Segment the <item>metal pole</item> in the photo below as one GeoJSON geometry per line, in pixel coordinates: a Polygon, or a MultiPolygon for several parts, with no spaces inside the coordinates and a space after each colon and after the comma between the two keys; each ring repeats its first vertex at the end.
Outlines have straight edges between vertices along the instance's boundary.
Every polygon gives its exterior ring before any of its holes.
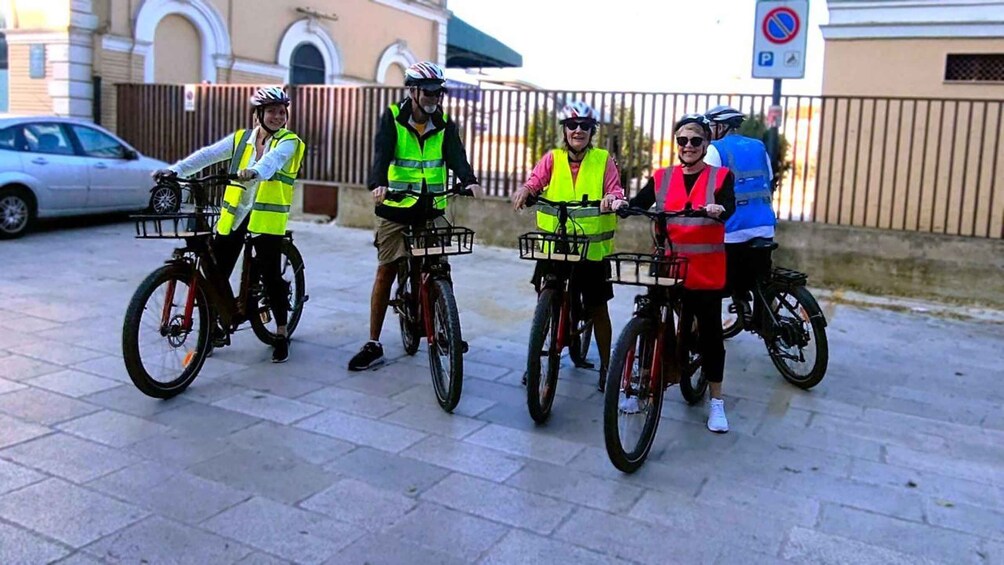
{"type": "MultiPolygon", "coordinates": [[[[777,173],[776,169],[779,162],[779,134],[778,127],[780,119],[771,124],[768,137],[768,150],[771,156],[772,162],[772,167],[775,167],[775,176],[777,173]]],[[[773,79],[772,106],[779,106],[781,102],[781,79],[773,79]]]]}

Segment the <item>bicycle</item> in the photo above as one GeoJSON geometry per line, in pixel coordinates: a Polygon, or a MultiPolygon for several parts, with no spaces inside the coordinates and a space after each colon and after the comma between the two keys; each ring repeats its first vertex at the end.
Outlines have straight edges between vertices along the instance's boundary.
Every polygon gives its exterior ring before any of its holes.
{"type": "MultiPolygon", "coordinates": [[[[215,325],[222,330],[224,343],[229,344],[230,336],[245,322],[249,322],[254,333],[262,342],[271,345],[278,337],[267,294],[264,290],[247,235],[242,253],[243,260],[238,297],[234,297],[228,279],[217,269],[210,246],[219,210],[197,197],[194,212],[167,214],[143,214],[130,216],[136,223],[136,239],[185,239],[185,245],[175,249],[170,259],[141,282],[128,304],[123,327],[123,355],[127,371],[134,385],[147,396],[164,399],[178,395],[192,383],[200,371],[211,348],[211,334],[215,325]]],[[[286,231],[281,250],[283,279],[287,284],[288,307],[287,336],[292,336],[301,318],[303,305],[307,300],[303,259],[293,242],[292,232],[286,231]]],[[[176,179],[177,183],[189,187],[192,193],[204,192],[206,188],[222,186],[235,179],[234,175],[221,174],[192,179],[176,179]]]]}
{"type": "Polygon", "coordinates": [[[781,267],[772,267],[770,254],[779,246],[774,241],[757,241],[750,245],[751,252],[766,254],[766,270],[755,277],[751,294],[752,300],[732,294],[723,301],[723,333],[726,338],[731,338],[746,330],[761,337],[776,368],[789,383],[806,390],[818,385],[825,376],[828,363],[828,343],[825,329],[827,324],[825,317],[816,300],[806,286],[808,277],[805,273],[781,267]],[[810,346],[814,348],[811,364],[807,360],[806,353],[810,346]],[[808,371],[797,372],[796,364],[806,366],[808,371]]]}
{"type": "Polygon", "coordinates": [[[636,208],[621,208],[617,213],[623,217],[635,215],[648,217],[655,225],[655,250],[653,254],[619,253],[611,255],[611,282],[646,287],[646,293],[636,296],[634,313],[621,332],[613,350],[604,395],[604,437],[608,456],[616,468],[626,473],[633,473],[643,464],[649,453],[657,431],[665,390],[673,384],[679,384],[684,398],[691,404],[702,398],[707,385],[703,378],[694,379],[701,366],[701,356],[696,352],[698,327],[690,315],[682,316],[683,283],[686,278],[689,264],[687,259],[674,253],[666,225],[668,219],[679,217],[708,217],[704,211],[691,209],[653,212],[636,208]],[[631,442],[626,433],[637,423],[634,417],[644,413],[637,439],[631,442]]]}
{"type": "MultiPolygon", "coordinates": [[[[427,338],[430,371],[438,404],[446,412],[451,413],[460,401],[463,382],[463,356],[467,351],[467,344],[463,341],[458,308],[455,299],[447,256],[469,254],[473,251],[474,231],[465,227],[453,226],[442,217],[443,226],[412,226],[405,233],[406,246],[411,256],[408,260],[400,261],[394,298],[389,304],[399,317],[402,341],[406,354],[410,356],[417,352],[422,336],[427,338]]],[[[421,197],[428,194],[424,186],[420,192],[409,188],[388,193],[386,200],[399,200],[407,196],[421,197]]],[[[456,187],[443,193],[442,197],[459,196],[473,196],[472,190],[456,187]]],[[[432,211],[433,198],[425,198],[426,212],[432,211]]]]}
{"type": "Polygon", "coordinates": [[[585,195],[580,202],[558,202],[537,196],[528,198],[526,206],[543,205],[556,209],[558,217],[558,231],[554,233],[546,232],[528,232],[518,238],[520,259],[539,261],[553,261],[552,265],[559,267],[544,274],[539,285],[538,300],[530,330],[527,368],[523,383],[526,387],[528,411],[535,422],[542,424],[549,418],[555,395],[562,351],[567,347],[574,366],[581,368],[594,368],[586,359],[591,343],[593,322],[586,317],[580,293],[569,292],[570,278],[576,264],[586,260],[589,243],[588,236],[567,233],[567,224],[577,209],[599,208],[600,200],[589,201],[585,195]],[[541,358],[546,358],[546,369],[542,380],[541,358]]]}

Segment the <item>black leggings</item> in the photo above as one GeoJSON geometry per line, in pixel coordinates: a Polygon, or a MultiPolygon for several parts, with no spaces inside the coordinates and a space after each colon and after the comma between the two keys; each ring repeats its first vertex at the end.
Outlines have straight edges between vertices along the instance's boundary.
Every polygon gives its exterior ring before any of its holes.
{"type": "Polygon", "coordinates": [[[682,319],[685,323],[693,317],[697,318],[699,339],[698,348],[702,358],[702,373],[708,382],[721,383],[724,375],[725,353],[721,314],[722,296],[722,291],[698,291],[686,290],[683,297],[683,315],[682,319]]]}
{"type": "MultiPolygon", "coordinates": [[[[255,261],[261,274],[273,313],[274,318],[278,326],[285,326],[288,320],[288,289],[281,275],[281,252],[284,236],[261,234],[250,239],[256,255],[255,261]]],[[[235,268],[236,262],[241,253],[247,232],[248,218],[227,236],[215,235],[212,241],[212,250],[222,275],[229,278],[235,268]]]]}

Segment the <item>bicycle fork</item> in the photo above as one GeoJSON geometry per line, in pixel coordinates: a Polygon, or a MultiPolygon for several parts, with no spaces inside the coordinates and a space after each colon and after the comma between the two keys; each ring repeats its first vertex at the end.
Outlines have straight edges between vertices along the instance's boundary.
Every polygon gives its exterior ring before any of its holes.
{"type": "Polygon", "coordinates": [[[433,317],[435,313],[431,308],[430,278],[429,273],[422,273],[419,288],[419,300],[424,328],[428,346],[431,347],[435,344],[436,337],[434,334],[434,328],[433,317]]]}

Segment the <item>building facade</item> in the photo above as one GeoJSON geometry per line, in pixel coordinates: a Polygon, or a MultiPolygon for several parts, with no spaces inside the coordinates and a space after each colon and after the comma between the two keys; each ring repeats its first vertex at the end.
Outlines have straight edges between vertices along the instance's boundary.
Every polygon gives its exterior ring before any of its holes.
{"type": "Polygon", "coordinates": [[[8,0],[1,4],[8,54],[8,113],[60,115],[94,119],[109,127],[115,128],[115,83],[344,84],[402,84],[405,67],[419,60],[446,62],[447,0],[330,0],[308,4],[295,0],[256,2],[249,0],[8,0]]]}

